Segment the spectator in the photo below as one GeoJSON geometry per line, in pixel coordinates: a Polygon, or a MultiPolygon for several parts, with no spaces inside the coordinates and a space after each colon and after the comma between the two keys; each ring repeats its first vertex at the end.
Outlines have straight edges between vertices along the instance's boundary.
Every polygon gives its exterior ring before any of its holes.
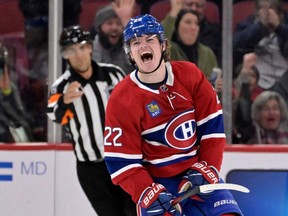
{"type": "Polygon", "coordinates": [[[236,91],[238,94],[235,99],[236,101],[236,106],[234,116],[233,142],[234,143],[247,143],[249,139],[254,135],[254,129],[251,116],[251,110],[252,104],[255,99],[263,90],[258,86],[259,76],[259,72],[255,65],[256,57],[254,53],[244,54],[243,64],[239,65],[236,70],[236,74],[239,74],[236,81],[236,91]]]}
{"type": "Polygon", "coordinates": [[[252,106],[252,117],[256,132],[254,136],[250,139],[249,143],[254,144],[288,144],[288,117],[287,106],[281,95],[276,92],[270,91],[264,91],[256,98],[252,106]]]}
{"type": "Polygon", "coordinates": [[[18,89],[14,83],[10,79],[10,73],[8,61],[9,61],[8,54],[8,50],[0,40],[0,142],[12,143],[17,142],[33,142],[30,129],[31,125],[30,125],[33,121],[28,115],[25,110],[20,97],[18,89]]]}
{"type": "Polygon", "coordinates": [[[266,90],[274,90],[278,92],[286,99],[288,99],[288,90],[287,86],[288,78],[288,73],[286,73],[288,69],[288,64],[287,60],[288,54],[288,16],[286,12],[284,14],[281,1],[275,0],[256,0],[256,6],[257,10],[255,15],[251,16],[244,22],[239,24],[234,35],[234,64],[238,64],[240,58],[242,62],[243,54],[255,52],[257,59],[255,65],[258,69],[260,74],[258,86],[266,90]]]}
{"type": "Polygon", "coordinates": [[[105,124],[105,161],[114,184],[119,185],[129,193],[137,204],[138,215],[153,216],[173,215],[177,216],[184,215],[188,216],[201,215],[224,215],[228,216],[242,215],[241,211],[229,190],[216,191],[206,194],[199,193],[196,197],[189,198],[177,205],[173,205],[173,199],[189,189],[193,189],[197,185],[222,182],[217,171],[221,166],[224,148],[226,144],[223,122],[222,107],[214,90],[204,75],[195,65],[187,61],[175,61],[167,62],[169,50],[169,45],[162,26],[153,16],[147,14],[132,18],[126,26],[124,32],[124,42],[125,50],[131,61],[138,68],[117,85],[109,99],[105,124]],[[229,204],[226,202],[216,208],[212,204],[224,201],[229,199],[229,204]]]}
{"type": "Polygon", "coordinates": [[[120,187],[113,185],[104,161],[104,139],[103,135],[105,114],[106,105],[110,94],[115,85],[124,77],[124,72],[117,66],[111,64],[97,63],[91,59],[92,53],[92,38],[89,32],[84,31],[79,25],[68,27],[63,30],[59,41],[63,57],[67,62],[69,67],[53,84],[51,88],[47,109],[48,117],[55,122],[64,126],[70,132],[77,162],[77,173],[79,182],[95,211],[100,216],[132,216],[136,215],[136,206],[132,201],[130,196],[123,191],[120,187]]]}
{"type": "Polygon", "coordinates": [[[130,63],[128,59],[125,54],[123,47],[123,27],[128,21],[131,16],[132,18],[133,11],[135,7],[135,0],[133,0],[127,4],[125,0],[122,0],[117,2],[113,2],[109,5],[98,10],[96,14],[94,24],[94,28],[96,31],[96,35],[94,39],[93,46],[93,58],[96,62],[111,63],[116,65],[122,68],[126,73],[130,73],[134,68],[130,63]]]}
{"type": "Polygon", "coordinates": [[[221,64],[221,30],[221,26],[209,22],[205,16],[204,13],[205,8],[206,0],[170,0],[171,4],[171,9],[162,22],[162,24],[165,30],[166,37],[171,40],[174,29],[176,18],[178,14],[181,9],[188,9],[196,11],[199,15],[199,20],[200,20],[199,24],[200,28],[199,35],[199,42],[211,48],[215,54],[217,58],[218,64],[221,64]]]}
{"type": "MultiPolygon", "coordinates": [[[[45,99],[48,95],[47,89],[48,69],[48,24],[49,4],[49,0],[19,0],[18,5],[25,19],[25,42],[27,50],[28,62],[28,72],[26,73],[29,81],[27,85],[22,88],[21,95],[24,99],[25,105],[35,120],[33,135],[36,141],[43,142],[47,141],[47,130],[46,101],[45,99]]],[[[63,0],[63,23],[64,27],[70,25],[79,23],[78,22],[79,15],[81,11],[81,0],[63,0]]]]}
{"type": "MultiPolygon", "coordinates": [[[[183,60],[190,61],[196,64],[202,72],[203,72],[207,79],[210,79],[213,69],[218,66],[216,57],[212,50],[207,46],[199,42],[199,28],[200,28],[199,24],[200,20],[196,11],[183,9],[178,13],[175,23],[175,29],[172,35],[171,44],[171,60],[183,60]]],[[[216,91],[219,92],[222,90],[222,85],[216,85],[216,91]]],[[[216,83],[222,83],[222,78],[217,78],[221,80],[216,80],[216,83]]]]}

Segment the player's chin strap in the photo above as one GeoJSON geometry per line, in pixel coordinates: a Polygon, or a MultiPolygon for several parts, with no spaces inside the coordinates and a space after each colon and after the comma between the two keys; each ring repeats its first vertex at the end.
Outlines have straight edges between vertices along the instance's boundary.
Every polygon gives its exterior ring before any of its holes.
{"type": "Polygon", "coordinates": [[[139,72],[145,74],[150,74],[154,72],[159,68],[161,64],[163,59],[164,59],[164,54],[165,50],[164,49],[161,53],[161,58],[160,58],[158,66],[153,70],[149,72],[139,70],[141,69],[139,68],[136,66],[135,65],[136,68],[136,70],[137,68],[139,72]]]}

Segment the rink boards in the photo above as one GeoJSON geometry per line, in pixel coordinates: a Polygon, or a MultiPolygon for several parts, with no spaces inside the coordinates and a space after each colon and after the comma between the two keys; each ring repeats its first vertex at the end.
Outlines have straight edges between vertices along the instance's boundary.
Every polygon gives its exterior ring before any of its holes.
{"type": "MultiPolygon", "coordinates": [[[[88,216],[95,216],[93,210],[81,189],[76,176],[76,167],[75,157],[70,144],[51,145],[44,143],[14,145],[0,144],[0,207],[1,211],[0,215],[7,216],[32,216],[36,215],[47,216],[62,216],[64,215],[75,216],[83,215],[88,216]]],[[[267,211],[274,211],[274,215],[281,216],[288,215],[288,146],[263,146],[259,145],[247,146],[238,145],[236,146],[227,146],[225,152],[222,166],[221,175],[226,181],[241,184],[248,187],[252,192],[248,195],[237,192],[233,193],[246,216],[259,215],[272,215],[267,211]],[[263,211],[263,213],[257,214],[256,212],[263,211]]]]}

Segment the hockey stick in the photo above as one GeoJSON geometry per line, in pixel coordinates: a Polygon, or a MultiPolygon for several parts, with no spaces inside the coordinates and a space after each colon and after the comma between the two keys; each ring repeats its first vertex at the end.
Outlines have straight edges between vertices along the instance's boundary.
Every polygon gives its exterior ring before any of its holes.
{"type": "Polygon", "coordinates": [[[228,183],[218,183],[216,184],[211,184],[201,185],[193,189],[188,191],[181,196],[173,200],[172,204],[175,205],[180,202],[190,197],[199,193],[205,193],[216,190],[233,190],[245,193],[249,193],[250,191],[249,189],[241,185],[228,183]]]}

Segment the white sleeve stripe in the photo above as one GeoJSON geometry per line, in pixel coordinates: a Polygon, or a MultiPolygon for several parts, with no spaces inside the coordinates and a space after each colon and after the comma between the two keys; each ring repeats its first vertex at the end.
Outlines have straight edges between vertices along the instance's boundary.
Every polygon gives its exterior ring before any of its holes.
{"type": "Polygon", "coordinates": [[[166,127],[167,123],[164,123],[166,124],[159,125],[153,128],[148,129],[142,132],[141,134],[142,136],[153,132],[158,131],[166,127]]]}
{"type": "Polygon", "coordinates": [[[146,143],[154,146],[167,146],[162,143],[154,141],[145,140],[146,143]]]}
{"type": "Polygon", "coordinates": [[[222,114],[223,114],[222,110],[218,110],[217,112],[212,114],[201,120],[197,122],[197,126],[199,126],[203,124],[216,117],[222,114]]]}
{"type": "Polygon", "coordinates": [[[195,151],[190,152],[187,154],[188,153],[182,154],[172,155],[172,156],[164,158],[153,160],[145,160],[148,162],[152,164],[159,164],[167,162],[183,157],[192,156],[196,155],[197,150],[193,150],[195,151]]]}
{"type": "Polygon", "coordinates": [[[117,158],[132,159],[142,159],[142,154],[130,154],[118,153],[104,152],[105,157],[113,157],[117,158]]]}
{"type": "Polygon", "coordinates": [[[213,138],[226,138],[226,137],[225,133],[213,133],[215,134],[203,135],[201,139],[202,140],[213,138]]]}
{"type": "Polygon", "coordinates": [[[120,169],[112,174],[111,175],[112,180],[114,178],[115,178],[121,174],[125,172],[130,169],[138,167],[143,167],[139,164],[133,164],[126,166],[120,169]]]}

